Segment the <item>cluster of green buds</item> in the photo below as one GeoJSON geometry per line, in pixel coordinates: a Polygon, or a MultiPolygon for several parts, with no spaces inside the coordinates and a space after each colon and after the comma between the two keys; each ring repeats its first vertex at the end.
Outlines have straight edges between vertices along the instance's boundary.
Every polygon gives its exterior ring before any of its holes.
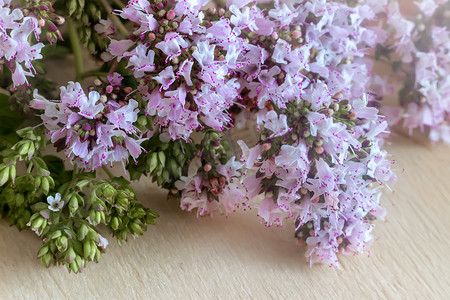
{"type": "Polygon", "coordinates": [[[49,196],[46,203],[42,197],[35,197],[39,201],[28,206],[31,216],[27,224],[44,242],[38,253],[38,257],[45,266],[59,264],[66,265],[69,270],[76,273],[82,271],[88,261],[98,261],[108,242],[99,234],[98,227],[101,223],[106,226],[121,244],[126,241],[129,234],[135,236],[142,235],[149,224],[154,224],[157,214],[137,203],[135,194],[125,179],[117,177],[107,180],[94,179],[91,173],[73,173],[71,180],[60,185],[51,191],[58,191],[55,197],[49,196]],[[57,199],[56,205],[50,204],[49,198],[57,199]]]}
{"type": "Polygon", "coordinates": [[[233,153],[230,142],[224,139],[223,138],[221,133],[212,129],[211,129],[204,132],[201,143],[197,147],[197,151],[196,155],[201,159],[201,166],[198,170],[198,173],[202,175],[204,181],[209,183],[208,195],[211,199],[218,200],[218,196],[222,193],[224,187],[227,181],[225,177],[216,170],[216,166],[220,164],[225,165],[231,157],[233,153]]]}
{"type": "Polygon", "coordinates": [[[97,261],[108,242],[99,234],[98,225],[104,224],[118,240],[121,245],[130,234],[134,236],[142,235],[149,224],[154,224],[157,214],[137,203],[136,196],[128,181],[121,177],[116,177],[109,180],[96,179],[95,172],[79,173],[75,170],[65,171],[62,160],[53,156],[42,156],[40,152],[45,146],[47,142],[42,130],[28,127],[17,131],[18,142],[0,153],[2,160],[0,167],[0,212],[2,216],[8,218],[11,225],[15,225],[20,230],[29,228],[42,238],[43,244],[38,253],[38,257],[45,266],[59,264],[66,265],[70,271],[79,272],[83,269],[88,261],[97,261]],[[26,172],[17,176],[15,167],[19,162],[25,165],[26,172]]]}
{"type": "MultiPolygon", "coordinates": [[[[78,219],[69,219],[58,223],[52,223],[43,235],[43,239],[44,243],[39,250],[37,256],[41,261],[43,265],[48,267],[52,265],[59,264],[66,265],[69,271],[76,273],[82,271],[88,261],[98,262],[101,254],[106,246],[105,239],[86,221],[78,219]]],[[[43,216],[38,216],[32,223],[41,222],[44,224],[49,224],[45,221],[40,221],[43,216]]]]}
{"type": "Polygon", "coordinates": [[[42,133],[30,127],[26,127],[17,131],[17,135],[22,139],[9,149],[3,150],[0,157],[2,158],[2,163],[0,163],[0,187],[10,182],[13,184],[16,177],[16,167],[17,161],[24,161],[29,162],[28,168],[32,168],[33,163],[32,159],[36,152],[45,148],[46,140],[42,133]]]}
{"type": "Polygon", "coordinates": [[[16,225],[20,231],[26,228],[32,213],[30,207],[36,200],[36,194],[43,193],[48,193],[50,189],[54,186],[54,182],[52,178],[45,162],[40,158],[35,155],[40,151],[45,148],[46,141],[42,131],[28,127],[17,131],[17,134],[21,139],[10,148],[2,151],[0,155],[2,162],[0,165],[0,206],[2,216],[8,218],[11,225],[16,225]],[[27,172],[21,175],[17,176],[17,162],[24,162],[27,168],[27,172]]]}
{"type": "Polygon", "coordinates": [[[138,180],[143,173],[145,175],[150,174],[153,181],[163,188],[170,189],[174,187],[176,181],[182,176],[186,176],[188,171],[189,164],[195,155],[196,149],[194,144],[180,140],[165,142],[161,142],[159,134],[155,134],[153,137],[141,144],[147,152],[142,153],[138,159],[136,164],[129,164],[128,169],[132,180],[138,180]]]}
{"type": "Polygon", "coordinates": [[[70,16],[72,20],[76,22],[78,26],[77,27],[78,34],[80,38],[81,43],[88,49],[90,53],[95,54],[102,52],[105,50],[108,44],[108,40],[95,31],[94,26],[98,23],[100,19],[105,18],[112,12],[107,10],[102,3],[108,1],[92,0],[87,1],[85,0],[73,0],[65,1],[57,0],[55,5],[59,10],[64,11],[64,14],[70,16]]]}

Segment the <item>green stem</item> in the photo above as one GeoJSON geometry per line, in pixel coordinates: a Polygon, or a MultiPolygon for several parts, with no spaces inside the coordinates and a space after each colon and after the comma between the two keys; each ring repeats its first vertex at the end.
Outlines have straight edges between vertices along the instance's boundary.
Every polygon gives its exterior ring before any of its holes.
{"type": "Polygon", "coordinates": [[[68,32],[70,40],[71,47],[74,55],[75,60],[76,80],[80,80],[83,73],[84,67],[82,54],[80,45],[80,41],[74,24],[72,20],[68,18],[67,22],[68,28],[68,32]]]}
{"type": "Polygon", "coordinates": [[[111,180],[112,178],[113,180],[114,176],[110,170],[107,170],[109,169],[105,166],[102,166],[102,168],[107,175],[108,175],[111,180]]]}
{"type": "Polygon", "coordinates": [[[106,10],[106,11],[110,13],[110,17],[112,21],[116,26],[120,33],[121,33],[126,37],[130,36],[129,35],[129,32],[117,16],[112,13],[113,12],[113,8],[111,6],[107,1],[108,0],[101,0],[102,5],[103,5],[106,10]]]}

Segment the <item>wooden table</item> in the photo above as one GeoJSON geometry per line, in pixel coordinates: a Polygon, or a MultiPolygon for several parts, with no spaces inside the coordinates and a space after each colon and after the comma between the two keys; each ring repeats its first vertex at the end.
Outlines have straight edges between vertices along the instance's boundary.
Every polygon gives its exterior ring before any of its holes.
{"type": "Polygon", "coordinates": [[[112,240],[99,264],[90,263],[82,274],[69,274],[64,267],[44,268],[35,257],[41,242],[33,232],[19,232],[4,221],[0,221],[0,235],[2,239],[0,246],[0,299],[29,299],[99,298],[103,299],[168,298],[220,298],[224,299],[251,298],[349,299],[366,298],[449,299],[450,290],[450,147],[443,145],[431,146],[420,136],[412,139],[396,132],[392,139],[396,142],[388,147],[396,160],[395,168],[400,179],[393,192],[386,190],[382,200],[389,213],[385,222],[379,221],[374,233],[380,239],[370,247],[370,254],[342,258],[343,270],[336,270],[323,265],[315,265],[311,268],[305,263],[304,250],[295,246],[292,224],[281,228],[267,228],[260,223],[255,210],[233,214],[228,219],[222,216],[195,221],[195,215],[181,211],[175,201],[167,201],[164,192],[145,181],[134,184],[141,200],[161,214],[156,226],[152,226],[144,236],[120,246],[112,240]]]}

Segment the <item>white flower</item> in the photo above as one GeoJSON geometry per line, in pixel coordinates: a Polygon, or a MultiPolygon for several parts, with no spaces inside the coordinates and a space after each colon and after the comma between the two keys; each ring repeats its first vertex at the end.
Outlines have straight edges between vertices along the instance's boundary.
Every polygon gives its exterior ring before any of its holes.
{"type": "Polygon", "coordinates": [[[60,193],[56,193],[55,197],[51,196],[49,196],[47,197],[47,201],[49,204],[48,208],[53,211],[59,211],[64,205],[64,201],[61,201],[61,195],[60,193]]]}
{"type": "Polygon", "coordinates": [[[105,249],[108,245],[109,244],[108,240],[99,234],[98,233],[99,239],[99,240],[100,241],[96,242],[98,247],[103,248],[101,249],[105,249]]]}

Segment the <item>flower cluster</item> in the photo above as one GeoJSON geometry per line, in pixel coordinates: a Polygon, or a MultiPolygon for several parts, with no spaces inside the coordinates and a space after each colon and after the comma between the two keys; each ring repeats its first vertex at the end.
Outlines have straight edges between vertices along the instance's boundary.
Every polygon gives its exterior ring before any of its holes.
{"type": "Polygon", "coordinates": [[[136,29],[128,40],[113,40],[108,48],[110,57],[118,60],[125,59],[139,82],[138,91],[147,103],[146,114],[152,117],[152,126],[169,136],[172,140],[181,139],[188,140],[191,133],[195,130],[206,127],[221,131],[231,125],[228,110],[234,103],[238,95],[239,86],[232,76],[233,72],[240,68],[241,62],[248,50],[243,39],[238,37],[231,29],[229,18],[221,18],[216,12],[210,20],[204,20],[206,14],[199,8],[208,1],[195,2],[187,1],[177,1],[174,6],[164,1],[130,1],[126,8],[116,12],[123,18],[133,22],[136,29]]]}
{"type": "Polygon", "coordinates": [[[441,140],[450,144],[450,79],[448,75],[450,71],[450,2],[443,0],[436,1],[428,0],[423,0],[416,3],[419,11],[415,19],[409,19],[403,16],[397,2],[393,2],[388,5],[386,11],[386,22],[390,30],[378,56],[384,56],[388,58],[393,66],[395,71],[404,81],[403,85],[399,92],[400,103],[404,109],[400,113],[403,118],[404,125],[412,133],[413,129],[419,128],[423,131],[425,127],[429,129],[430,140],[437,141],[441,140]],[[390,52],[395,52],[396,57],[391,57],[390,52]]]}
{"type": "Polygon", "coordinates": [[[323,1],[309,1],[303,4],[276,4],[265,12],[256,5],[240,7],[231,4],[232,18],[252,44],[258,45],[259,58],[248,68],[240,70],[241,95],[248,110],[255,111],[261,136],[256,146],[249,148],[241,141],[248,182],[244,189],[264,195],[263,200],[257,204],[260,216],[268,226],[281,225],[284,217],[293,217],[296,227],[296,237],[307,244],[307,256],[311,262],[324,261],[337,266],[336,252],[362,252],[371,240],[372,220],[376,217],[383,217],[383,210],[379,205],[378,189],[371,189],[372,183],[393,183],[395,179],[390,168],[391,162],[386,159],[386,152],[380,149],[380,141],[376,136],[387,128],[387,123],[379,117],[377,109],[369,106],[366,92],[370,83],[369,66],[363,61],[365,48],[374,46],[379,38],[376,32],[360,25],[375,16],[370,7],[362,5],[354,8],[342,4],[323,1]],[[251,18],[244,21],[244,12],[249,10],[251,18]],[[252,26],[260,29],[257,33],[252,26]]]}
{"type": "MultiPolygon", "coordinates": [[[[38,41],[40,32],[37,18],[30,16],[24,16],[22,10],[17,8],[13,9],[10,6],[10,0],[0,0],[0,60],[4,60],[4,64],[11,70],[13,82],[15,86],[21,85],[27,83],[27,76],[33,76],[35,72],[32,63],[34,60],[42,58],[41,51],[45,44],[41,43],[30,44],[30,40],[34,38],[38,41]]],[[[3,67],[0,64],[0,70],[3,67]]]]}
{"type": "Polygon", "coordinates": [[[122,90],[113,86],[120,86],[120,80],[116,82],[119,75],[115,72],[115,76],[110,76],[110,84],[105,86],[100,81],[96,82],[98,86],[92,88],[87,96],[79,83],[70,82],[67,87],[61,87],[60,100],[48,100],[41,96],[35,91],[34,98],[31,102],[31,107],[38,110],[45,110],[41,116],[44,124],[47,129],[52,143],[65,150],[66,154],[79,168],[94,169],[117,162],[128,161],[129,156],[136,159],[142,151],[140,145],[142,141],[140,131],[132,124],[137,121],[138,103],[134,99],[130,99],[126,93],[129,89],[122,90]]]}
{"type": "MultiPolygon", "coordinates": [[[[422,14],[413,22],[403,18],[396,2],[379,1],[327,0],[229,0],[222,6],[208,0],[130,0],[125,7],[118,7],[119,1],[56,1],[52,8],[49,1],[29,1],[23,8],[11,9],[8,1],[0,0],[0,57],[12,72],[14,85],[23,84],[32,73],[32,61],[41,57],[42,43],[30,44],[44,30],[49,44],[63,38],[57,27],[67,18],[68,35],[76,64],[76,79],[61,88],[58,96],[51,82],[33,80],[33,89],[23,86],[13,95],[0,98],[0,109],[11,109],[11,115],[1,115],[0,146],[0,213],[20,229],[29,228],[42,238],[43,244],[38,255],[44,265],[64,264],[74,272],[80,272],[88,261],[97,261],[109,242],[98,233],[97,226],[104,224],[121,244],[129,235],[140,236],[158,215],[138,204],[129,182],[122,177],[114,177],[107,167],[120,161],[131,181],[147,175],[181,204],[180,208],[201,217],[218,213],[227,215],[239,208],[255,208],[262,222],[269,226],[282,226],[286,218],[295,224],[294,235],[299,245],[305,245],[307,261],[339,266],[337,253],[362,253],[371,242],[375,219],[383,218],[385,211],[380,205],[381,189],[396,182],[389,156],[383,148],[383,139],[388,133],[388,121],[377,110],[382,96],[391,92],[384,80],[373,74],[373,61],[366,55],[374,49],[376,58],[391,58],[394,71],[406,71],[405,85],[400,94],[407,128],[429,126],[433,140],[449,140],[449,46],[448,1],[424,0],[418,4],[422,14]],[[66,171],[62,160],[42,152],[48,143],[64,153],[75,168],[66,171]],[[244,126],[255,128],[255,141],[239,140],[230,132],[244,126]],[[84,71],[81,43],[98,63],[98,70],[84,71]],[[17,110],[27,113],[29,127],[20,129],[23,119],[17,110]],[[26,172],[16,175],[16,164],[24,164],[26,172]],[[97,178],[99,168],[103,169],[110,179],[97,178]],[[83,90],[83,80],[93,83],[83,90]]],[[[42,52],[44,56],[68,52],[65,44],[42,52]]],[[[7,87],[0,75],[0,87],[7,87]]]]}

